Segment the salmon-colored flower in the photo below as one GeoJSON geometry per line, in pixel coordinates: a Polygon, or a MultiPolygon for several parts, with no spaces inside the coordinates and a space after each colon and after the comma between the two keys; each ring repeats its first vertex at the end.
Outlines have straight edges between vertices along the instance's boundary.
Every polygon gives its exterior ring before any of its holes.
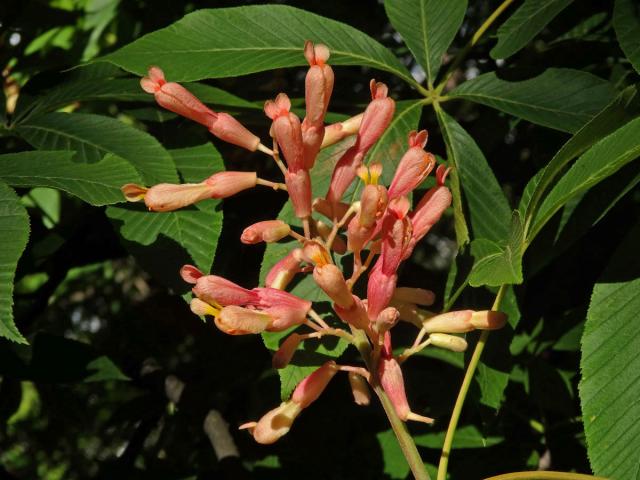
{"type": "Polygon", "coordinates": [[[302,125],[302,134],[304,150],[305,166],[308,170],[312,168],[323,141],[325,129],[324,120],[333,88],[334,80],[333,69],[326,63],[330,55],[328,48],[321,43],[314,46],[312,42],[306,41],[304,50],[305,56],[310,66],[305,79],[305,95],[306,115],[302,125]]]}
{"type": "Polygon", "coordinates": [[[331,203],[338,203],[346,190],[356,177],[358,169],[361,165],[365,155],[375,142],[380,138],[391,121],[395,110],[395,102],[387,96],[388,89],[385,84],[372,80],[370,84],[372,99],[364,113],[355,144],[350,148],[346,152],[337,162],[332,175],[330,186],[325,198],[331,203]]]}
{"type": "Polygon", "coordinates": [[[435,165],[435,157],[430,153],[423,150],[427,141],[428,135],[426,129],[419,132],[412,131],[409,135],[409,148],[402,158],[398,166],[393,180],[389,188],[389,198],[392,199],[409,194],[413,190],[424,181],[435,165]]]}
{"type": "Polygon", "coordinates": [[[406,395],[402,371],[398,362],[392,353],[390,332],[386,332],[384,342],[378,367],[378,374],[381,385],[391,401],[400,419],[404,421],[411,420],[427,423],[433,423],[433,419],[416,414],[410,409],[406,395]]]}
{"type": "Polygon", "coordinates": [[[277,407],[266,414],[257,422],[249,422],[241,425],[239,429],[248,429],[258,443],[265,444],[273,443],[289,432],[294,421],[304,408],[306,408],[318,398],[324,390],[329,382],[338,371],[338,366],[332,361],[328,361],[310,375],[301,381],[294,391],[290,400],[282,403],[277,407]]]}
{"type": "Polygon", "coordinates": [[[272,126],[272,133],[278,144],[285,160],[289,171],[295,172],[301,169],[305,168],[301,124],[299,118],[290,111],[291,103],[288,96],[281,92],[274,101],[268,100],[264,106],[264,110],[267,116],[273,121],[272,126]]]}
{"type": "Polygon", "coordinates": [[[252,151],[258,149],[260,142],[259,138],[248,130],[239,122],[228,114],[215,112],[207,107],[198,99],[180,84],[166,81],[163,71],[159,68],[154,66],[149,69],[148,76],[142,78],[140,83],[143,90],[153,94],[158,104],[164,108],[206,126],[212,134],[224,141],[237,145],[252,151]]]}

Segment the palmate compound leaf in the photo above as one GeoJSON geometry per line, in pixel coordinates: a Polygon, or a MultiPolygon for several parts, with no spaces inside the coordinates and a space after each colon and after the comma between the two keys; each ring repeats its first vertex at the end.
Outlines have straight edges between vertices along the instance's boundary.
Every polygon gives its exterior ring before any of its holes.
{"type": "Polygon", "coordinates": [[[467,6],[467,0],[452,0],[445,2],[438,0],[385,0],[385,9],[394,28],[398,31],[420,65],[424,68],[428,82],[431,86],[435,82],[443,57],[461,25],[464,17],[467,6]]]}
{"type": "Polygon", "coordinates": [[[579,387],[579,391],[590,463],[595,474],[614,479],[628,479],[637,478],[640,471],[638,452],[640,445],[640,360],[640,316],[640,258],[637,253],[640,240],[640,229],[636,226],[627,236],[612,258],[606,270],[594,287],[581,344],[581,367],[582,377],[579,387]]]}
{"type": "MultiPolygon", "coordinates": [[[[186,263],[192,263],[206,273],[211,269],[222,225],[222,211],[217,200],[207,200],[192,207],[172,212],[148,212],[143,203],[129,205],[125,207],[108,207],[107,214],[117,226],[127,246],[146,269],[153,273],[166,284],[183,290],[187,288],[178,276],[179,268],[186,263]]],[[[199,182],[218,171],[225,170],[222,158],[216,149],[209,143],[200,146],[171,150],[170,154],[178,169],[184,182],[199,182]]]]}
{"type": "Polygon", "coordinates": [[[572,133],[579,129],[608,104],[612,101],[615,95],[615,90],[609,82],[586,72],[569,69],[549,68],[539,76],[523,81],[506,81],[499,78],[493,72],[484,74],[463,83],[448,94],[452,97],[462,98],[495,108],[509,114],[543,126],[572,133]]]}
{"type": "Polygon", "coordinates": [[[29,220],[26,209],[21,205],[20,200],[14,191],[7,185],[0,181],[0,232],[3,232],[0,236],[0,336],[18,343],[28,343],[15,326],[12,313],[13,299],[13,282],[18,261],[27,244],[29,236],[29,220]]]}
{"type": "Polygon", "coordinates": [[[82,163],[72,160],[77,152],[71,151],[27,151],[23,152],[0,155],[0,179],[12,186],[27,187],[47,187],[54,188],[75,196],[92,205],[99,206],[123,202],[124,200],[120,187],[126,183],[133,182],[140,182],[140,178],[135,168],[127,161],[109,153],[97,163],[82,163]]]}
{"type": "MultiPolygon", "coordinates": [[[[394,117],[389,127],[367,155],[366,163],[379,162],[383,164],[382,182],[389,185],[401,156],[407,148],[407,139],[409,131],[417,129],[422,110],[422,104],[418,101],[399,101],[394,117]]],[[[306,376],[313,372],[323,361],[340,356],[347,349],[347,344],[343,339],[335,340],[333,337],[320,342],[312,340],[300,346],[290,365],[278,371],[281,383],[281,398],[287,399],[297,384],[306,376]]],[[[354,138],[349,138],[321,152],[311,173],[314,197],[325,196],[334,166],[342,154],[353,144],[354,138]]],[[[292,282],[293,288],[287,289],[300,297],[313,301],[320,314],[330,311],[330,300],[315,283],[311,275],[299,276],[292,282]]],[[[259,284],[264,285],[264,279],[273,265],[299,245],[297,241],[282,241],[267,246],[261,268],[259,284]]],[[[289,332],[283,333],[263,333],[263,341],[269,350],[275,351],[289,332]]],[[[299,225],[299,221],[295,218],[290,202],[287,202],[277,218],[294,225],[299,225]]],[[[345,195],[345,199],[355,200],[359,191],[360,182],[355,182],[345,195]]],[[[342,257],[337,254],[336,261],[340,261],[342,257]]]]}
{"type": "Polygon", "coordinates": [[[495,59],[507,58],[514,54],[524,47],[550,22],[563,10],[572,3],[573,0],[526,0],[520,6],[500,27],[497,32],[498,41],[495,47],[490,52],[491,57],[495,59]]]}
{"type": "Polygon", "coordinates": [[[200,10],[192,13],[166,28],[148,34],[100,60],[110,62],[139,75],[145,74],[150,65],[159,65],[171,81],[194,81],[206,78],[216,78],[243,75],[278,68],[307,65],[302,51],[306,39],[325,44],[331,49],[331,65],[363,65],[392,73],[412,84],[416,84],[405,67],[382,45],[359,30],[342,23],[292,7],[281,5],[254,5],[241,7],[200,10]]]}

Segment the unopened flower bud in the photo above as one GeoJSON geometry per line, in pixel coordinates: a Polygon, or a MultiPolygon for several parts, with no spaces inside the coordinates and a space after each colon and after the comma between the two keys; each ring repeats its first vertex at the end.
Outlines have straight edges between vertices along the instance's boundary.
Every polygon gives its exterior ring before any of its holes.
{"type": "Polygon", "coordinates": [[[247,172],[225,171],[214,174],[203,182],[213,187],[213,191],[212,198],[226,198],[244,190],[255,187],[257,183],[257,176],[256,172],[247,172]]]}
{"type": "MultiPolygon", "coordinates": [[[[157,212],[165,212],[177,210],[203,200],[213,198],[215,191],[213,187],[205,183],[189,184],[174,184],[162,183],[149,188],[144,195],[144,202],[149,210],[157,212]]],[[[126,185],[123,189],[127,188],[130,193],[130,185],[126,185]]]]}
{"type": "Polygon", "coordinates": [[[258,422],[249,422],[240,426],[239,429],[248,429],[256,441],[261,444],[270,444],[274,443],[283,436],[288,433],[295,419],[303,409],[297,403],[289,401],[283,403],[279,406],[265,414],[258,422]]]}
{"type": "Polygon", "coordinates": [[[392,307],[387,307],[379,314],[374,323],[374,327],[375,331],[381,334],[391,329],[398,321],[400,316],[399,312],[396,308],[392,307]]]}
{"type": "Polygon", "coordinates": [[[429,306],[435,302],[435,293],[429,290],[420,288],[402,287],[397,287],[393,295],[393,300],[399,302],[410,303],[429,306]]]}
{"type": "Polygon", "coordinates": [[[291,102],[286,94],[280,93],[274,101],[268,101],[265,103],[264,110],[268,117],[273,120],[272,129],[273,134],[287,163],[289,171],[297,171],[304,167],[304,152],[300,119],[294,114],[290,112],[291,102]]]}
{"type": "Polygon", "coordinates": [[[352,392],[354,400],[356,404],[362,406],[366,406],[370,404],[370,400],[371,394],[367,382],[364,377],[354,372],[349,372],[348,377],[352,392]]]}
{"type": "Polygon", "coordinates": [[[332,145],[349,136],[357,134],[364,114],[362,113],[344,121],[326,126],[325,129],[324,136],[321,147],[322,148],[332,145]]]}
{"type": "Polygon", "coordinates": [[[364,187],[361,199],[361,207],[358,219],[360,226],[370,228],[381,218],[385,211],[387,206],[387,192],[384,186],[380,185],[369,184],[364,187]]]}
{"type": "Polygon", "coordinates": [[[251,304],[268,314],[274,319],[268,329],[270,331],[283,331],[293,326],[303,323],[312,305],[310,301],[298,297],[288,292],[272,288],[256,288],[251,291],[256,294],[259,299],[251,304]]]}
{"type": "Polygon", "coordinates": [[[474,326],[471,324],[472,310],[462,310],[458,311],[452,311],[433,316],[427,319],[423,323],[423,328],[429,333],[465,333],[474,330],[474,326]]]}
{"type": "Polygon", "coordinates": [[[433,346],[449,350],[455,352],[464,352],[467,348],[468,344],[464,338],[458,336],[441,333],[433,333],[428,336],[433,346]]]}
{"type": "Polygon", "coordinates": [[[329,59],[330,53],[326,45],[320,44],[314,45],[311,41],[306,41],[304,51],[305,55],[310,67],[305,79],[305,97],[306,113],[305,122],[312,126],[318,127],[323,126],[324,118],[326,113],[333,88],[334,80],[334,75],[330,66],[326,63],[329,59]]]}
{"type": "Polygon", "coordinates": [[[413,229],[411,244],[414,245],[428,233],[431,228],[440,218],[451,203],[452,199],[451,193],[444,183],[448,170],[442,165],[438,167],[436,174],[438,185],[430,189],[423,197],[410,215],[413,229]]]}
{"type": "Polygon", "coordinates": [[[246,228],[241,235],[241,242],[247,244],[256,244],[262,242],[271,243],[276,242],[285,237],[290,233],[290,226],[284,222],[279,220],[269,220],[267,221],[258,222],[246,228]]]}
{"type": "Polygon", "coordinates": [[[476,311],[472,313],[470,320],[471,325],[477,329],[488,330],[494,330],[502,328],[506,324],[507,316],[505,313],[497,311],[476,311]]]}
{"type": "Polygon", "coordinates": [[[285,368],[289,363],[302,340],[302,336],[296,333],[292,333],[287,337],[273,356],[272,359],[272,367],[278,369],[285,368]]]}
{"type": "Polygon", "coordinates": [[[268,330],[274,320],[271,316],[263,312],[233,305],[221,309],[219,314],[214,319],[216,326],[226,334],[233,335],[258,334],[268,330]]]}
{"type": "Polygon", "coordinates": [[[319,265],[314,268],[313,275],[314,280],[327,295],[340,307],[344,309],[349,309],[353,303],[352,295],[347,285],[341,270],[335,265],[330,263],[323,265],[319,265]]]}
{"type": "Polygon", "coordinates": [[[338,367],[334,361],[330,360],[324,364],[300,382],[292,394],[291,401],[297,404],[303,409],[307,407],[316,400],[322,393],[332,378],[339,371],[338,367]]]}

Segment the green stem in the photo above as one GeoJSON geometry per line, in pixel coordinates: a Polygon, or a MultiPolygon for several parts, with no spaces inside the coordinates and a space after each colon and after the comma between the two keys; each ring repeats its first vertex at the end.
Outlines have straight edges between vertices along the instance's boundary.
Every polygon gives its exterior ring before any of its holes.
{"type": "Polygon", "coordinates": [[[516,472],[498,475],[485,479],[486,480],[608,480],[605,478],[582,474],[565,472],[543,471],[526,471],[522,472],[516,472]]]}
{"type": "Polygon", "coordinates": [[[445,304],[443,308],[442,313],[447,312],[450,310],[455,302],[462,293],[469,283],[468,275],[465,280],[458,288],[450,297],[445,304]]]}
{"type": "Polygon", "coordinates": [[[414,476],[415,480],[430,480],[430,476],[426,470],[423,462],[418,451],[414,441],[407,429],[405,423],[399,418],[391,401],[380,385],[375,385],[374,391],[380,400],[386,414],[397,439],[401,449],[407,461],[414,476]]]}
{"type": "Polygon", "coordinates": [[[372,381],[373,389],[381,403],[396,437],[400,447],[405,457],[416,480],[431,480],[422,460],[415,444],[404,423],[398,416],[394,406],[381,385],[376,381],[377,375],[377,366],[372,364],[371,346],[365,333],[361,330],[352,328],[352,333],[355,340],[355,345],[362,357],[372,377],[372,381]]]}
{"type": "MultiPolygon", "coordinates": [[[[438,468],[437,480],[445,480],[446,478],[449,458],[455,433],[463,406],[470,386],[481,356],[489,336],[489,330],[483,330],[475,348],[468,366],[460,389],[456,400],[450,421],[447,430],[438,468]]],[[[503,284],[498,291],[491,310],[498,310],[505,294],[507,286],[503,284]]]]}
{"type": "Polygon", "coordinates": [[[477,43],[484,34],[496,20],[510,5],[515,0],[504,0],[496,9],[485,21],[474,34],[468,43],[458,54],[444,76],[442,80],[435,89],[438,94],[442,92],[446,84],[455,71],[466,57],[469,52],[477,43]]]}

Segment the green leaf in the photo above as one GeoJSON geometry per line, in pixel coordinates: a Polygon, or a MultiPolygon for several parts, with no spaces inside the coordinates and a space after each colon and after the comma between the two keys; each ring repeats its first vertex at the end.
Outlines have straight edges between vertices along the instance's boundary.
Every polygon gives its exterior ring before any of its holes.
{"type": "Polygon", "coordinates": [[[442,59],[463,21],[467,6],[467,0],[456,0],[445,2],[438,0],[385,0],[385,9],[393,27],[399,32],[406,44],[425,71],[430,85],[435,82],[442,59]]]}
{"type": "Polygon", "coordinates": [[[640,266],[637,250],[640,239],[640,230],[637,226],[629,234],[614,255],[604,274],[594,286],[582,340],[582,354],[580,363],[582,374],[579,391],[590,464],[595,474],[609,478],[636,478],[639,466],[637,453],[640,446],[640,424],[637,420],[640,416],[640,358],[637,353],[640,349],[640,266]]]}
{"type": "Polygon", "coordinates": [[[524,191],[518,208],[528,221],[535,212],[542,197],[553,180],[574,158],[583,153],[596,142],[624,125],[640,113],[640,95],[638,95],[637,87],[631,86],[622,92],[605,108],[575,134],[554,156],[547,166],[536,174],[527,184],[524,191]]]}
{"type": "Polygon", "coordinates": [[[509,382],[513,365],[513,356],[510,349],[514,339],[514,331],[522,317],[513,287],[509,287],[506,291],[499,309],[508,315],[508,325],[497,331],[492,333],[488,341],[488,346],[479,363],[475,378],[479,388],[479,403],[494,409],[499,409],[504,399],[504,392],[509,382]]]}
{"type": "Polygon", "coordinates": [[[632,0],[616,0],[614,7],[613,20],[614,27],[618,41],[623,51],[637,72],[640,72],[640,11],[637,3],[632,0]]]}
{"type": "Polygon", "coordinates": [[[72,160],[76,152],[72,151],[29,151],[17,153],[0,155],[0,179],[13,186],[30,187],[49,187],[64,191],[81,199],[86,202],[97,206],[123,202],[124,198],[120,188],[124,184],[132,182],[139,182],[140,178],[137,172],[130,163],[116,156],[108,154],[97,163],[80,163],[72,160]]]}
{"type": "Polygon", "coordinates": [[[453,144],[453,140],[447,129],[448,125],[444,112],[439,105],[435,104],[435,109],[442,134],[446,145],[448,161],[453,170],[449,173],[450,184],[450,188],[452,195],[452,205],[454,217],[454,225],[458,249],[463,248],[470,240],[467,222],[465,218],[462,196],[462,192],[458,161],[460,161],[460,153],[456,151],[456,145],[453,144]]]}
{"type": "Polygon", "coordinates": [[[384,468],[383,473],[387,475],[384,477],[393,480],[404,480],[410,472],[410,468],[404,456],[394,432],[392,429],[375,434],[382,454],[384,468]]]}
{"type": "Polygon", "coordinates": [[[523,224],[520,214],[517,210],[513,212],[508,240],[500,244],[490,240],[482,238],[474,240],[471,244],[471,251],[475,261],[469,277],[469,284],[474,287],[486,285],[491,286],[500,286],[504,284],[518,284],[523,282],[522,271],[523,237],[523,224]]]}
{"type": "Polygon", "coordinates": [[[25,208],[20,204],[20,200],[14,191],[4,183],[0,181],[0,230],[1,234],[0,239],[0,336],[15,342],[27,344],[27,342],[15,325],[12,312],[13,300],[13,282],[18,261],[27,244],[29,236],[29,219],[25,208]]]}
{"type": "Polygon", "coordinates": [[[501,25],[497,32],[498,41],[495,47],[490,52],[491,57],[495,59],[502,59],[507,58],[514,54],[524,47],[550,22],[573,1],[571,0],[525,0],[518,10],[501,25]]]}
{"type": "Polygon", "coordinates": [[[563,41],[573,40],[586,41],[598,40],[602,38],[602,33],[608,28],[608,24],[605,22],[608,16],[607,12],[603,11],[595,14],[587,18],[576,25],[568,31],[558,37],[548,44],[549,46],[563,41]]]}
{"type": "Polygon", "coordinates": [[[486,105],[536,124],[572,133],[578,130],[613,99],[615,92],[612,85],[608,82],[591,74],[577,70],[550,68],[537,77],[523,81],[509,82],[498,78],[494,72],[486,73],[464,83],[448,94],[452,97],[462,98],[486,105]]]}
{"type": "MultiPolygon", "coordinates": [[[[148,212],[143,205],[133,204],[126,207],[107,207],[107,215],[119,225],[120,234],[128,241],[147,248],[142,249],[133,247],[136,253],[148,256],[143,261],[144,267],[152,270],[163,268],[158,275],[169,275],[168,283],[173,279],[178,282],[178,270],[183,263],[192,262],[204,272],[210,272],[222,226],[222,213],[217,200],[207,200],[199,203],[194,207],[171,212],[148,212]],[[180,248],[176,248],[176,242],[180,248]]],[[[201,146],[172,150],[171,154],[185,182],[199,181],[216,172],[224,169],[222,158],[215,148],[209,143],[201,146]]]]}
{"type": "Polygon", "coordinates": [[[447,155],[458,174],[465,197],[474,238],[484,238],[496,242],[505,239],[508,235],[511,218],[511,210],[504,194],[483,153],[470,135],[451,117],[442,110],[438,110],[438,118],[447,147],[447,155]]]}
{"type": "Polygon", "coordinates": [[[555,213],[573,197],[582,193],[617,171],[625,165],[640,156],[640,118],[636,118],[595,144],[575,162],[566,174],[562,177],[548,194],[542,204],[527,238],[533,238],[555,213]]]}
{"type": "Polygon", "coordinates": [[[86,367],[87,371],[93,371],[93,373],[85,378],[83,382],[96,382],[113,380],[126,381],[130,381],[131,379],[121,371],[119,367],[108,357],[103,355],[87,363],[86,367]]]}
{"type": "MultiPolygon", "coordinates": [[[[505,440],[500,436],[485,436],[475,425],[468,425],[457,428],[452,446],[453,449],[465,449],[484,448],[499,444],[505,440]]],[[[446,433],[445,431],[417,435],[413,437],[416,444],[421,447],[436,449],[441,449],[443,444],[446,433]]]]}
{"type": "Polygon", "coordinates": [[[149,65],[159,65],[171,81],[192,81],[204,79],[237,76],[279,68],[306,65],[303,50],[305,39],[325,44],[331,49],[331,65],[363,65],[390,72],[412,84],[416,83],[407,70],[386,48],[362,32],[345,24],[292,7],[281,5],[256,5],[242,7],[201,10],[192,13],[166,28],[148,34],[100,60],[110,62],[139,75],[146,74],[149,65]]]}
{"type": "Polygon", "coordinates": [[[37,117],[19,125],[16,130],[24,139],[36,148],[43,150],[76,150],[78,160],[87,163],[95,163],[100,161],[106,153],[111,153],[131,162],[141,174],[144,181],[148,184],[177,181],[175,165],[168,153],[154,137],[112,118],[98,115],[75,113],[71,114],[54,112],[37,117]]]}

